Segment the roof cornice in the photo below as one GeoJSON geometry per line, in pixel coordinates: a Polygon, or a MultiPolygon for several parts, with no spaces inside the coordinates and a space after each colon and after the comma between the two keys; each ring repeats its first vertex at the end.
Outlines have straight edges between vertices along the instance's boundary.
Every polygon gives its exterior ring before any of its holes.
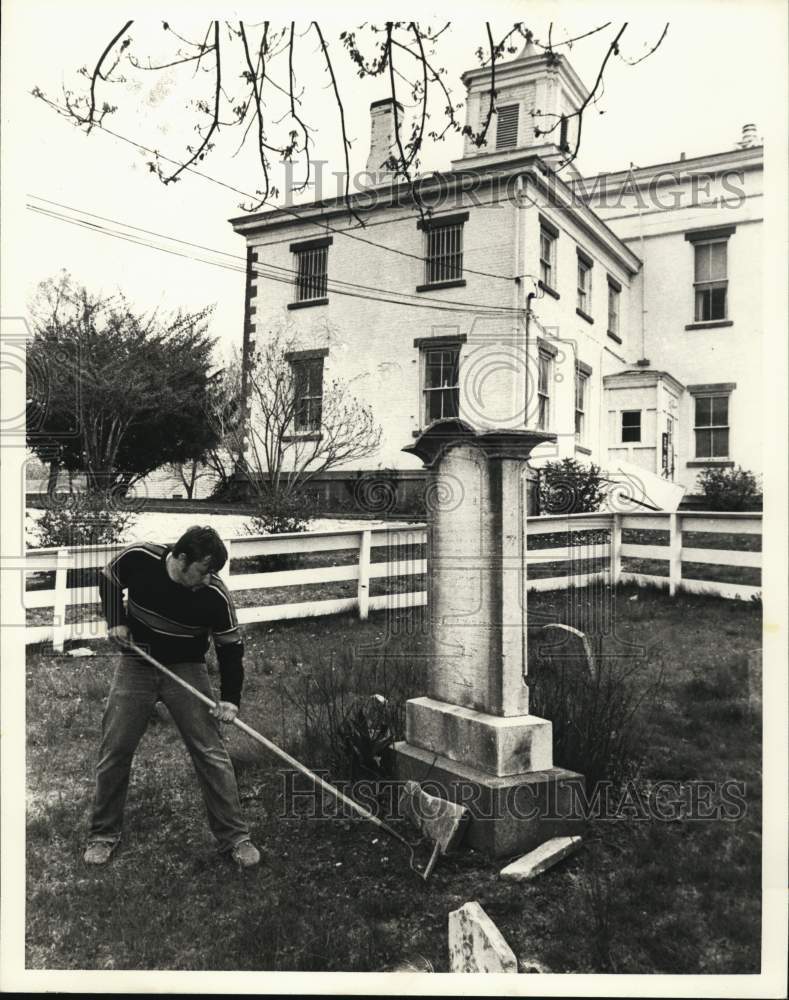
{"type": "Polygon", "coordinates": [[[643,262],[627,245],[593,210],[573,196],[571,187],[554,173],[548,172],[547,176],[539,169],[530,168],[527,172],[530,179],[546,197],[544,206],[557,209],[569,216],[599,245],[603,245],[630,275],[634,275],[640,271],[643,262]]]}
{"type": "MultiPolygon", "coordinates": [[[[241,233],[258,228],[271,229],[291,225],[324,221],[328,218],[348,214],[349,208],[343,196],[336,197],[234,217],[228,220],[235,231],[241,233]]],[[[448,193],[463,190],[464,183],[481,181],[487,185],[535,166],[540,162],[538,157],[528,154],[507,162],[505,169],[495,169],[495,164],[483,171],[457,169],[441,172],[437,171],[416,179],[418,190],[424,194],[426,200],[438,190],[448,193]]],[[[350,194],[349,205],[363,217],[371,212],[396,205],[410,205],[414,201],[412,189],[406,181],[396,183],[388,182],[350,194]],[[377,197],[374,205],[370,207],[370,198],[374,193],[377,197]]]]}
{"type": "Polygon", "coordinates": [[[621,384],[648,387],[656,386],[661,380],[668,383],[680,394],[685,391],[685,386],[669,373],[665,371],[653,369],[629,369],[604,376],[602,380],[605,386],[621,384]]]}
{"type": "Polygon", "coordinates": [[[763,169],[763,146],[732,150],[639,167],[634,167],[618,171],[602,172],[595,176],[582,177],[578,185],[594,184],[604,177],[609,185],[627,181],[631,185],[640,186],[650,184],[657,173],[666,174],[661,183],[671,183],[677,174],[689,175],[699,172],[708,172],[714,175],[736,167],[752,170],[763,169]]]}
{"type": "MultiPolygon", "coordinates": [[[[571,86],[583,102],[588,96],[588,90],[569,61],[562,55],[556,54],[552,56],[545,52],[538,55],[532,55],[496,64],[496,87],[508,82],[514,77],[529,78],[548,73],[561,75],[571,86]]],[[[468,89],[475,83],[489,79],[491,74],[490,67],[480,66],[465,71],[460,78],[462,82],[468,89]]]]}
{"type": "MultiPolygon", "coordinates": [[[[574,220],[596,243],[605,247],[629,274],[636,274],[641,268],[641,259],[589,207],[573,197],[570,187],[553,172],[546,168],[541,158],[532,154],[525,154],[508,160],[497,169],[494,165],[484,170],[437,172],[420,179],[420,189],[426,197],[439,189],[447,194],[463,191],[463,185],[471,179],[476,185],[480,180],[487,186],[518,175],[527,176],[546,197],[546,204],[572,216],[574,220]]],[[[229,220],[235,232],[246,235],[256,231],[277,229],[300,224],[320,225],[332,218],[348,214],[348,207],[341,196],[330,199],[233,218],[229,220]]],[[[364,215],[388,207],[413,203],[413,195],[407,182],[387,184],[350,195],[351,206],[364,215]],[[378,192],[382,197],[371,209],[369,204],[371,192],[378,192]]]]}

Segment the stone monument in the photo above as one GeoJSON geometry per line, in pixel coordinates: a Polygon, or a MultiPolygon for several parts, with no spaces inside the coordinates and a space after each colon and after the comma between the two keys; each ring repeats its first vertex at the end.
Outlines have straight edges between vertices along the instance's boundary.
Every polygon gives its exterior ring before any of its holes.
{"type": "Polygon", "coordinates": [[[491,856],[501,857],[532,848],[553,836],[578,832],[572,808],[582,775],[553,765],[551,721],[529,715],[526,614],[526,517],[531,511],[531,491],[536,475],[528,466],[529,454],[538,444],[556,439],[551,433],[522,430],[476,430],[457,418],[436,422],[405,450],[421,458],[428,470],[427,494],[430,499],[429,568],[430,660],[427,695],[406,702],[406,740],[394,745],[397,779],[418,781],[425,791],[468,806],[471,816],[465,842],[491,856]]]}

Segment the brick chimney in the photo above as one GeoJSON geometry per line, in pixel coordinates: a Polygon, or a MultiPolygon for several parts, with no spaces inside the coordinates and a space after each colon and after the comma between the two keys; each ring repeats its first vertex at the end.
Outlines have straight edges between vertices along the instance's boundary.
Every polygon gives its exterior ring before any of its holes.
{"type": "MultiPolygon", "coordinates": [[[[391,97],[377,101],[370,104],[371,132],[370,150],[367,161],[366,168],[368,173],[382,177],[390,177],[392,173],[391,169],[387,169],[385,165],[396,145],[394,111],[395,102],[391,97]]],[[[402,126],[403,107],[397,101],[398,116],[402,126]]]]}

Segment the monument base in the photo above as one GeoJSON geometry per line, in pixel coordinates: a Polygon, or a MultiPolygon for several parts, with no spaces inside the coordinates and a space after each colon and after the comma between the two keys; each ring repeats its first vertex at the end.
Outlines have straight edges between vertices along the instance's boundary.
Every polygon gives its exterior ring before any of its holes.
{"type": "Polygon", "coordinates": [[[394,744],[395,775],[398,781],[414,780],[428,793],[467,806],[471,816],[463,843],[497,859],[531,850],[552,837],[581,835],[585,824],[580,804],[583,800],[584,775],[558,767],[498,777],[435,753],[412,746],[404,741],[394,744]]]}
{"type": "Polygon", "coordinates": [[[405,743],[431,753],[442,752],[449,759],[497,776],[517,775],[527,771],[540,771],[552,769],[553,753],[552,724],[547,720],[531,715],[497,716],[427,697],[419,697],[406,702],[405,743]]]}

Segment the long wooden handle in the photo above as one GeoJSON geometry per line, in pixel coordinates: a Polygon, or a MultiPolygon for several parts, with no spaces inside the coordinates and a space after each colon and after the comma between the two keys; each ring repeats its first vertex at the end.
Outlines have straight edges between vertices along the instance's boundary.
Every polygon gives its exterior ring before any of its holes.
{"type": "MultiPolygon", "coordinates": [[[[321,778],[278,746],[241,720],[235,716],[233,724],[278,757],[303,774],[330,794],[350,807],[363,817],[412,849],[408,841],[369,810],[345,795],[335,787],[321,778]]],[[[216,702],[208,697],[130,641],[125,640],[124,644],[136,654],[144,659],[211,708],[216,708],[216,702]]]]}

